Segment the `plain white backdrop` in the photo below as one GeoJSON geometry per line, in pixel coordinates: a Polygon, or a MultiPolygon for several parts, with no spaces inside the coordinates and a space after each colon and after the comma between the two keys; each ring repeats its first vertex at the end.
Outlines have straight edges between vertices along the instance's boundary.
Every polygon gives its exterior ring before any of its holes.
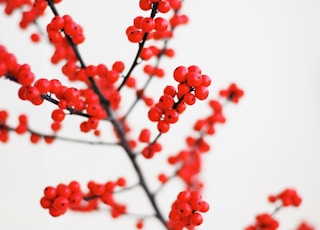
{"type": "MultiPolygon", "coordinates": [[[[282,210],[277,216],[281,223],[280,229],[291,230],[302,220],[306,220],[320,228],[320,155],[320,90],[320,44],[320,2],[316,0],[271,0],[217,1],[200,0],[185,2],[184,12],[191,18],[187,26],[179,28],[170,46],[175,48],[177,55],[173,60],[163,62],[168,74],[178,65],[198,64],[204,72],[212,77],[211,97],[215,97],[219,89],[225,87],[231,82],[235,82],[245,90],[245,95],[238,105],[228,105],[225,109],[227,124],[217,127],[217,134],[209,140],[212,144],[212,152],[205,156],[203,178],[205,184],[204,199],[210,202],[211,210],[205,217],[204,224],[198,229],[241,229],[253,222],[255,214],[272,211],[275,207],[267,203],[266,197],[287,187],[296,188],[303,198],[303,203],[298,209],[290,208],[282,210]]],[[[125,156],[116,149],[59,142],[49,146],[42,143],[35,146],[29,144],[28,138],[12,135],[9,144],[0,144],[0,229],[10,230],[31,229],[41,230],[66,229],[134,229],[133,218],[122,218],[116,221],[111,220],[106,211],[83,215],[70,213],[58,218],[52,218],[38,203],[44,187],[76,179],[83,183],[91,179],[101,182],[125,175],[130,183],[134,183],[135,177],[125,156]]],[[[68,13],[83,26],[87,40],[80,50],[87,64],[106,63],[109,67],[115,60],[122,60],[129,66],[137,48],[126,40],[125,29],[139,13],[138,1],[65,1],[57,6],[62,15],[68,13]]],[[[59,70],[48,65],[51,49],[45,42],[31,46],[28,37],[34,28],[22,33],[18,28],[19,13],[10,18],[0,15],[0,43],[5,45],[11,53],[15,53],[20,63],[30,63],[37,76],[53,78],[60,76],[59,70]]],[[[35,109],[28,103],[20,102],[16,97],[17,85],[0,78],[0,109],[8,109],[11,115],[10,122],[15,125],[17,115],[22,112],[30,114],[30,124],[37,130],[48,130],[52,105],[47,104],[35,109]]],[[[191,130],[189,126],[197,117],[206,115],[205,103],[199,103],[184,114],[178,124],[172,128],[172,134],[161,138],[165,147],[163,155],[174,153],[183,147],[184,134],[191,130]]],[[[130,201],[130,212],[137,206],[141,212],[148,209],[140,196],[140,191],[124,194],[119,199],[130,201]]],[[[172,199],[169,195],[176,191],[180,184],[174,181],[158,200],[165,211],[172,199]]],[[[64,133],[77,137],[77,126],[78,118],[70,117],[64,133]]],[[[157,168],[149,162],[144,165],[149,175],[155,175],[166,167],[157,168]]],[[[158,224],[149,220],[146,229],[162,229],[158,224]]],[[[133,125],[139,125],[141,113],[136,112],[134,120],[133,125]]],[[[160,92],[159,83],[152,86],[150,92],[160,92]]],[[[164,161],[165,156],[157,156],[159,162],[164,161]]],[[[47,20],[52,16],[49,12],[47,20]]]]}

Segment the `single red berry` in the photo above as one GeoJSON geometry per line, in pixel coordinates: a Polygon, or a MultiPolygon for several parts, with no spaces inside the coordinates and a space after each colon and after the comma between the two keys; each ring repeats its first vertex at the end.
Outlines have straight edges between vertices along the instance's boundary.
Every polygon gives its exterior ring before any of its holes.
{"type": "Polygon", "coordinates": [[[35,42],[35,43],[40,41],[40,35],[37,33],[32,33],[30,37],[33,42],[35,42]]]}
{"type": "Polygon", "coordinates": [[[63,110],[59,109],[54,109],[56,110],[53,110],[51,115],[52,119],[56,122],[62,122],[64,119],[65,118],[65,114],[63,110]]]}
{"type": "Polygon", "coordinates": [[[190,218],[190,223],[193,225],[197,226],[202,224],[203,222],[203,217],[198,213],[196,212],[192,214],[190,218]]]}
{"type": "Polygon", "coordinates": [[[174,100],[173,97],[167,94],[165,94],[161,96],[159,100],[159,104],[158,104],[161,109],[168,109],[172,108],[174,104],[174,100]]]}
{"type": "Polygon", "coordinates": [[[40,78],[42,79],[38,79],[34,84],[34,88],[35,86],[41,93],[45,93],[49,92],[51,88],[50,81],[48,79],[40,78]]]}
{"type": "Polygon", "coordinates": [[[144,129],[142,130],[141,131],[139,137],[139,141],[142,142],[148,143],[150,140],[151,133],[149,129],[144,129]]]}
{"type": "Polygon", "coordinates": [[[200,100],[205,100],[208,96],[209,95],[209,91],[207,87],[203,86],[199,86],[195,88],[195,96],[200,100]]]}
{"type": "Polygon", "coordinates": [[[179,117],[179,116],[178,112],[174,109],[168,109],[165,111],[165,115],[164,120],[165,121],[172,124],[172,123],[176,123],[178,121],[179,117]]]}
{"type": "Polygon", "coordinates": [[[65,197],[60,196],[58,197],[55,199],[54,198],[53,205],[54,209],[59,210],[63,210],[68,208],[69,204],[69,200],[65,197]]]}
{"type": "Polygon", "coordinates": [[[72,192],[70,188],[71,187],[65,186],[67,185],[60,183],[62,184],[58,184],[57,188],[57,192],[59,197],[69,198],[72,193],[72,192]]]}
{"type": "Polygon", "coordinates": [[[178,211],[181,216],[187,216],[191,215],[193,210],[192,209],[189,203],[187,202],[183,202],[179,203],[176,207],[177,212],[178,211]]]}
{"type": "Polygon", "coordinates": [[[45,198],[47,197],[42,197],[40,201],[40,203],[41,207],[47,209],[51,207],[52,205],[52,200],[45,198]]]}
{"type": "Polygon", "coordinates": [[[139,229],[143,229],[144,225],[143,220],[141,219],[139,219],[136,224],[136,228],[139,229]]]}
{"type": "Polygon", "coordinates": [[[191,192],[187,190],[185,191],[183,191],[178,194],[177,199],[178,200],[181,202],[189,202],[191,199],[191,192]]]}
{"type": "Polygon", "coordinates": [[[139,5],[140,9],[141,9],[145,11],[150,10],[152,5],[153,4],[149,1],[151,0],[140,0],[139,3],[139,5]]]}
{"type": "Polygon", "coordinates": [[[146,17],[142,19],[140,23],[140,28],[141,28],[143,32],[148,33],[152,31],[155,27],[155,22],[153,18],[149,17],[146,17]]]}
{"type": "Polygon", "coordinates": [[[51,19],[50,27],[55,30],[62,30],[65,24],[65,22],[63,18],[59,16],[54,16],[52,20],[51,19]]]}
{"type": "Polygon", "coordinates": [[[174,86],[167,86],[165,87],[163,92],[165,93],[163,94],[167,94],[171,96],[172,97],[174,97],[176,94],[176,90],[174,86]]]}
{"type": "Polygon", "coordinates": [[[178,82],[184,82],[186,80],[186,76],[188,72],[189,72],[187,68],[183,66],[181,66],[177,67],[174,71],[173,75],[174,79],[178,82]]]}
{"type": "Polygon", "coordinates": [[[168,176],[163,173],[162,173],[158,175],[158,180],[162,183],[166,183],[168,180],[168,176]]]}
{"type": "Polygon", "coordinates": [[[191,93],[188,93],[183,96],[183,100],[187,105],[191,105],[195,104],[196,100],[196,96],[195,95],[191,93]]]}
{"type": "Polygon", "coordinates": [[[69,200],[70,205],[78,205],[82,202],[83,198],[83,196],[81,192],[74,192],[76,193],[72,193],[68,200],[69,200]]]}
{"type": "Polygon", "coordinates": [[[168,21],[165,18],[159,17],[155,19],[155,30],[159,32],[163,32],[167,30],[169,25],[168,21]]]}
{"type": "Polygon", "coordinates": [[[49,200],[53,200],[58,195],[57,190],[57,189],[51,186],[49,186],[45,188],[43,194],[44,192],[44,197],[49,200]]]}
{"type": "Polygon", "coordinates": [[[148,113],[148,117],[150,120],[155,122],[160,120],[162,116],[162,112],[160,108],[153,106],[155,107],[151,107],[148,113]]]}
{"type": "Polygon", "coordinates": [[[186,77],[187,83],[189,86],[194,87],[200,86],[202,82],[202,79],[201,74],[200,74],[196,72],[189,72],[186,77]]]}
{"type": "Polygon", "coordinates": [[[170,127],[170,125],[167,121],[161,120],[159,122],[158,120],[157,127],[157,128],[160,133],[164,133],[168,132],[168,131],[170,127]]]}
{"type": "Polygon", "coordinates": [[[123,177],[119,177],[121,178],[118,178],[117,182],[116,182],[118,186],[123,187],[126,185],[126,179],[123,177]]]}
{"type": "Polygon", "coordinates": [[[121,61],[117,61],[113,63],[112,68],[114,70],[118,72],[118,73],[122,73],[124,71],[125,67],[124,63],[121,61]]]}
{"type": "Polygon", "coordinates": [[[170,10],[171,6],[170,8],[170,3],[167,1],[163,1],[163,0],[159,2],[158,7],[159,12],[164,13],[166,13],[170,10]]]}
{"type": "Polygon", "coordinates": [[[131,30],[128,34],[127,37],[128,35],[128,40],[133,43],[139,43],[143,38],[143,33],[142,31],[138,29],[133,29],[135,30],[131,30]]]}

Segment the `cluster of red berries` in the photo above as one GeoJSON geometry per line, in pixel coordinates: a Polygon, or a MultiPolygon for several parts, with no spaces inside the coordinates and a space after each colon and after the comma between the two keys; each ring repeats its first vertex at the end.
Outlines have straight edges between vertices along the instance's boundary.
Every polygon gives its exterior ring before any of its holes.
{"type": "Polygon", "coordinates": [[[136,16],[133,21],[133,25],[129,26],[126,30],[126,33],[129,41],[135,43],[141,42],[145,34],[148,34],[154,31],[161,33],[167,31],[169,23],[168,22],[165,18],[160,17],[154,18],[150,17],[136,16]]]}
{"type": "Polygon", "coordinates": [[[235,103],[238,103],[239,99],[244,95],[244,91],[238,87],[235,83],[231,83],[228,89],[221,90],[219,93],[220,93],[220,96],[224,97],[231,101],[235,103]]]}
{"type": "Polygon", "coordinates": [[[85,38],[83,32],[83,28],[78,24],[74,21],[70,15],[64,15],[63,17],[56,15],[47,26],[47,31],[49,40],[54,44],[60,43],[64,41],[65,37],[62,35],[62,31],[68,36],[69,36],[74,44],[80,44],[84,42],[85,38]]]}
{"type": "Polygon", "coordinates": [[[300,196],[297,193],[295,189],[289,189],[290,188],[283,190],[283,191],[276,195],[272,195],[268,197],[268,200],[273,203],[279,201],[281,202],[281,205],[285,207],[290,206],[298,207],[301,204],[302,200],[300,196]]]}
{"type": "Polygon", "coordinates": [[[126,206],[119,203],[115,201],[113,196],[114,190],[118,187],[123,187],[127,184],[124,178],[120,177],[115,181],[109,181],[103,184],[97,183],[93,181],[89,181],[87,185],[89,190],[86,194],[82,192],[80,185],[77,181],[73,181],[66,185],[61,183],[57,187],[49,186],[44,189],[44,194],[40,201],[41,206],[45,209],[48,209],[50,214],[55,217],[59,216],[63,214],[69,209],[76,211],[80,211],[85,212],[97,210],[99,202],[100,201],[107,205],[111,207],[111,215],[115,218],[125,213],[126,213],[126,206]]]}
{"type": "Polygon", "coordinates": [[[301,222],[298,227],[297,230],[315,230],[315,228],[308,223],[306,222],[301,222]]]}
{"type": "MultiPolygon", "coordinates": [[[[168,57],[173,57],[174,55],[175,54],[173,49],[168,48],[164,50],[160,49],[157,47],[153,45],[150,45],[152,46],[142,48],[141,52],[140,53],[140,58],[144,60],[149,60],[153,57],[159,57],[160,55],[164,55],[168,57]]],[[[144,72],[148,72],[150,71],[146,71],[144,72]]],[[[147,68],[146,66],[145,68],[147,68]]],[[[149,72],[148,74],[150,74],[149,72]]]]}
{"type": "Polygon", "coordinates": [[[159,12],[164,14],[169,12],[170,10],[174,10],[174,15],[168,20],[162,17],[157,17],[155,18],[153,14],[149,17],[136,16],[133,21],[133,25],[129,26],[126,30],[126,34],[130,42],[137,43],[141,42],[146,34],[148,36],[144,38],[152,39],[151,38],[158,40],[161,39],[167,39],[172,37],[173,33],[169,28],[169,23],[172,29],[173,28],[179,25],[186,24],[188,21],[188,17],[185,15],[179,15],[178,12],[182,5],[181,0],[140,0],[139,5],[142,10],[148,11],[152,9],[157,13],[159,12]]]}
{"type": "Polygon", "coordinates": [[[224,123],[226,120],[222,112],[222,106],[220,102],[216,100],[210,100],[209,102],[209,106],[212,110],[212,113],[208,116],[205,118],[198,119],[194,125],[193,128],[195,131],[201,132],[207,135],[213,135],[215,132],[215,125],[220,123],[224,123]]]}
{"type": "Polygon", "coordinates": [[[256,222],[252,225],[249,226],[244,229],[246,230],[275,230],[278,228],[279,224],[277,220],[271,215],[266,213],[255,216],[257,217],[256,218],[256,222]]]}
{"type": "Polygon", "coordinates": [[[183,113],[187,105],[193,105],[196,101],[196,99],[203,100],[207,98],[209,92],[207,87],[212,83],[208,75],[202,74],[200,69],[196,66],[189,66],[188,68],[183,66],[178,66],[174,71],[173,75],[175,80],[179,83],[177,89],[172,86],[168,86],[164,89],[163,94],[159,99],[158,103],[151,107],[148,113],[148,118],[152,121],[157,123],[157,127],[160,133],[166,133],[169,129],[171,124],[176,123],[179,118],[179,114],[183,113]]]}
{"type": "MultiPolygon", "coordinates": [[[[116,201],[115,200],[113,195],[116,188],[119,187],[125,187],[126,185],[126,181],[122,176],[115,181],[109,181],[105,183],[97,183],[93,181],[88,182],[88,185],[89,193],[85,195],[86,199],[90,202],[97,202],[94,200],[99,200],[110,207],[112,209],[110,210],[112,218],[116,218],[126,213],[126,205],[121,204],[116,201]]],[[[82,210],[81,206],[78,210],[82,210]]],[[[77,210],[77,209],[74,208],[73,210],[77,210]]]]}
{"type": "Polygon", "coordinates": [[[9,131],[14,131],[19,135],[26,134],[24,133],[30,132],[30,139],[31,143],[35,144],[39,142],[42,137],[46,143],[50,144],[54,141],[54,137],[50,136],[42,136],[39,134],[28,130],[28,119],[26,115],[24,114],[20,114],[18,118],[18,125],[14,127],[10,127],[7,123],[7,120],[9,116],[8,112],[5,110],[0,110],[0,142],[6,143],[9,139],[9,131]]]}
{"type": "Polygon", "coordinates": [[[71,16],[69,15],[60,16],[56,15],[47,26],[46,31],[47,29],[47,34],[50,41],[53,45],[55,49],[53,54],[51,58],[51,63],[55,64],[64,59],[72,63],[76,62],[77,59],[66,37],[67,35],[73,43],[77,45],[83,43],[85,39],[83,32],[83,28],[73,20],[71,16]]]}
{"type": "Polygon", "coordinates": [[[75,181],[73,181],[68,185],[62,184],[62,183],[57,186],[58,187],[49,186],[44,189],[44,195],[41,199],[40,202],[41,206],[45,209],[49,209],[49,212],[54,218],[63,214],[67,211],[69,207],[73,206],[77,206],[82,202],[83,196],[82,192],[81,191],[79,183],[75,181]]]}
{"type": "MultiPolygon", "coordinates": [[[[277,202],[277,201],[281,202],[281,206],[277,207],[275,211],[274,211],[272,215],[267,213],[260,214],[256,216],[256,220],[255,223],[245,228],[245,230],[255,230],[259,229],[268,230],[275,230],[279,227],[279,223],[273,216],[279,209],[280,211],[280,207],[285,207],[292,206],[296,207],[300,205],[302,201],[301,197],[297,194],[296,190],[288,188],[276,195],[269,195],[268,200],[272,203],[277,202]]],[[[303,225],[297,229],[304,229],[304,227],[309,230],[308,225],[303,225]]]]}
{"type": "Polygon", "coordinates": [[[161,13],[166,13],[172,10],[176,13],[169,19],[169,21],[172,28],[182,24],[186,24],[188,21],[188,17],[185,15],[181,15],[177,14],[182,5],[182,1],[180,0],[140,0],[139,5],[142,10],[147,11],[151,9],[153,5],[153,4],[157,4],[157,10],[161,13]]]}
{"type": "Polygon", "coordinates": [[[191,229],[202,224],[203,220],[202,215],[198,212],[207,212],[209,209],[209,204],[202,200],[201,194],[197,191],[190,191],[186,190],[179,193],[176,200],[174,202],[171,207],[171,210],[169,214],[169,220],[167,224],[169,230],[181,230],[184,228],[191,229]]]}
{"type": "Polygon", "coordinates": [[[209,143],[205,139],[205,135],[213,135],[215,132],[215,125],[221,123],[225,123],[225,118],[222,112],[222,106],[220,102],[216,100],[209,100],[209,107],[212,109],[212,113],[207,116],[208,117],[198,119],[194,124],[193,129],[198,133],[198,137],[187,136],[186,139],[187,149],[181,150],[175,155],[169,156],[168,159],[169,164],[174,165],[178,165],[177,176],[183,180],[186,184],[188,189],[201,189],[203,183],[199,180],[198,175],[201,170],[201,154],[209,151],[210,147],[209,143]]]}

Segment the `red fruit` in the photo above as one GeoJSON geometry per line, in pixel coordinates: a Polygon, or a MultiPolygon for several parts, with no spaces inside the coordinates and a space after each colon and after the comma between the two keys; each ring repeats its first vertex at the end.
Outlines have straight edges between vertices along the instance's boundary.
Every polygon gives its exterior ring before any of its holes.
{"type": "Polygon", "coordinates": [[[65,114],[63,110],[61,109],[56,109],[54,110],[53,110],[51,115],[52,119],[56,122],[62,122],[64,120],[65,116],[65,114]]]}
{"type": "Polygon", "coordinates": [[[62,197],[60,196],[56,198],[53,202],[53,208],[57,210],[64,210],[68,208],[69,205],[69,201],[66,197],[62,197]]]}
{"type": "Polygon", "coordinates": [[[188,70],[187,68],[183,66],[181,66],[177,67],[174,71],[173,75],[174,79],[178,82],[184,82],[186,79],[186,75],[187,77],[188,70]]]}
{"type": "Polygon", "coordinates": [[[140,23],[140,28],[141,28],[143,32],[148,33],[152,31],[155,27],[155,22],[153,18],[149,17],[146,17],[142,19],[140,23]]]}
{"type": "Polygon", "coordinates": [[[197,213],[193,213],[190,218],[190,223],[193,225],[197,226],[202,224],[203,220],[202,216],[200,215],[202,214],[200,214],[196,212],[197,213]]]}
{"type": "Polygon", "coordinates": [[[151,133],[149,129],[144,129],[142,130],[141,131],[139,137],[139,141],[142,142],[148,143],[150,140],[151,133]]]}
{"type": "Polygon", "coordinates": [[[44,191],[44,197],[49,200],[53,200],[58,195],[57,190],[57,189],[51,186],[49,186],[45,188],[44,191]]]}

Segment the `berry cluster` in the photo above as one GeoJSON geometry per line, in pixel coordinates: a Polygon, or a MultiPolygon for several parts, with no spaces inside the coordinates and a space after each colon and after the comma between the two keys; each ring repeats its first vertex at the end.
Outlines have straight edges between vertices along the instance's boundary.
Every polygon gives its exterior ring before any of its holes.
{"type": "Polygon", "coordinates": [[[282,206],[284,207],[291,206],[297,207],[301,204],[302,200],[300,196],[297,193],[295,189],[285,189],[285,190],[276,195],[272,195],[268,197],[269,201],[273,203],[277,201],[280,201],[282,206]]]}
{"type": "Polygon", "coordinates": [[[194,130],[197,134],[197,136],[192,136],[190,135],[186,137],[186,144],[187,148],[179,151],[176,155],[172,155],[168,157],[169,164],[178,166],[176,174],[179,178],[183,180],[187,186],[188,189],[201,189],[203,185],[201,181],[199,180],[198,175],[201,171],[202,159],[200,154],[205,153],[210,150],[210,144],[206,141],[205,137],[208,135],[215,135],[215,126],[225,122],[225,118],[222,112],[222,106],[220,102],[216,100],[209,100],[209,106],[211,109],[211,113],[206,117],[198,119],[195,123],[193,127],[194,130]]]}
{"type": "Polygon", "coordinates": [[[97,210],[98,208],[99,201],[107,205],[111,208],[110,212],[112,217],[115,218],[121,215],[126,213],[126,206],[116,202],[113,196],[114,191],[118,187],[124,187],[126,184],[126,180],[121,177],[114,181],[109,181],[103,184],[97,183],[93,181],[89,181],[87,185],[89,191],[85,193],[81,190],[80,185],[77,181],[73,181],[66,185],[61,183],[57,187],[49,186],[44,189],[44,196],[41,198],[40,203],[42,207],[49,210],[50,215],[57,217],[67,212],[68,208],[74,211],[78,211],[85,212],[97,210]]]}
{"type": "Polygon", "coordinates": [[[181,7],[182,3],[181,0],[140,0],[139,5],[143,11],[147,11],[151,10],[151,13],[150,17],[146,17],[140,16],[135,17],[133,21],[133,25],[129,26],[126,30],[126,34],[129,41],[133,43],[137,43],[141,42],[146,38],[150,39],[152,38],[156,40],[165,39],[171,38],[173,35],[172,30],[179,25],[186,24],[189,20],[186,15],[179,15],[178,11],[181,7]],[[156,17],[155,19],[155,14],[159,12],[159,13],[166,14],[171,10],[175,11],[174,12],[173,16],[168,20],[162,17],[156,17]],[[172,27],[169,30],[169,24],[172,27]]]}
{"type": "Polygon", "coordinates": [[[81,191],[79,183],[75,181],[74,181],[67,185],[61,183],[56,187],[49,186],[44,189],[44,196],[41,198],[40,203],[43,208],[48,209],[49,209],[49,212],[54,218],[63,214],[68,210],[69,206],[76,206],[80,204],[83,198],[83,195],[81,191]]]}
{"type": "Polygon", "coordinates": [[[308,223],[306,222],[301,222],[296,230],[315,230],[315,228],[308,223]]]}
{"type": "Polygon", "coordinates": [[[203,220],[202,215],[198,212],[206,212],[209,210],[209,206],[207,202],[203,201],[201,195],[198,191],[190,191],[186,190],[179,193],[175,202],[172,204],[170,213],[169,214],[169,220],[167,224],[169,230],[181,230],[184,228],[191,229],[202,224],[203,220]]]}
{"type": "Polygon", "coordinates": [[[42,135],[40,134],[29,130],[28,125],[28,119],[26,115],[24,114],[20,114],[18,118],[18,122],[17,126],[13,127],[9,126],[7,122],[9,115],[7,111],[5,110],[0,110],[0,142],[6,143],[9,139],[9,135],[10,131],[14,131],[16,134],[20,135],[24,134],[28,132],[30,133],[30,139],[31,143],[35,144],[39,142],[42,137],[47,144],[51,144],[54,140],[54,136],[42,135]]]}
{"type": "MultiPolygon", "coordinates": [[[[268,198],[269,202],[273,203],[277,201],[281,202],[281,206],[276,207],[276,208],[272,214],[265,213],[257,215],[255,219],[255,223],[245,228],[245,230],[255,230],[259,229],[264,230],[275,230],[279,227],[279,223],[274,217],[274,215],[283,207],[293,206],[296,207],[300,205],[302,201],[300,197],[297,193],[295,189],[286,189],[276,195],[270,195],[268,198]]],[[[308,225],[306,225],[302,223],[298,228],[299,230],[304,228],[308,229],[308,225]]]]}
{"type": "Polygon", "coordinates": [[[222,90],[220,92],[220,96],[224,97],[231,101],[235,103],[238,103],[239,99],[243,96],[244,92],[243,90],[239,89],[237,85],[235,83],[231,83],[228,89],[222,90]]]}
{"type": "Polygon", "coordinates": [[[265,213],[256,216],[256,222],[252,225],[249,226],[244,229],[246,230],[275,230],[277,229],[279,225],[278,221],[273,218],[270,214],[265,213]]]}
{"type": "Polygon", "coordinates": [[[186,108],[186,105],[193,105],[196,101],[196,99],[203,100],[208,97],[208,86],[212,83],[208,75],[201,74],[201,70],[196,66],[188,66],[190,67],[178,66],[174,71],[173,75],[175,80],[179,83],[177,89],[172,86],[168,86],[164,89],[163,94],[155,105],[151,107],[148,113],[148,118],[153,122],[157,122],[157,127],[160,133],[165,133],[169,131],[170,125],[176,123],[179,118],[179,114],[183,113],[186,108]]]}

